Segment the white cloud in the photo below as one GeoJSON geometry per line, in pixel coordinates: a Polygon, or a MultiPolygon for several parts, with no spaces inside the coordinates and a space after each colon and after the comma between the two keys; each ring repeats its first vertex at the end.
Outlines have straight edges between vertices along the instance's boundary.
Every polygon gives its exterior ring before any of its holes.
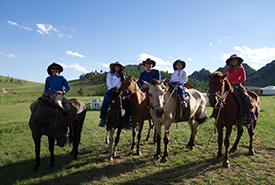
{"type": "Polygon", "coordinates": [[[58,36],[62,38],[63,36],[63,34],[61,32],[58,36]]]}
{"type": "Polygon", "coordinates": [[[12,54],[8,54],[7,57],[9,58],[13,58],[16,57],[12,54]]]}
{"type": "Polygon", "coordinates": [[[67,37],[72,38],[72,35],[70,34],[67,35],[69,36],[67,37]]]}
{"type": "Polygon", "coordinates": [[[213,45],[212,41],[211,43],[210,41],[209,46],[212,47],[213,45]]]}
{"type": "MultiPolygon", "coordinates": [[[[270,48],[266,47],[253,49],[249,48],[246,46],[241,47],[239,46],[235,46],[234,49],[235,50],[237,51],[237,55],[244,59],[244,62],[249,64],[249,65],[255,69],[259,69],[269,63],[275,59],[275,48],[270,48]]],[[[224,54],[222,57],[223,61],[224,60],[228,59],[231,55],[232,54],[224,54]]]]}
{"type": "Polygon", "coordinates": [[[192,58],[189,58],[186,60],[191,61],[192,61],[192,58]]]}
{"type": "Polygon", "coordinates": [[[98,62],[98,64],[99,64],[105,68],[109,68],[109,64],[105,64],[105,63],[98,62]]]}
{"type": "Polygon", "coordinates": [[[59,32],[58,30],[51,25],[49,24],[36,24],[37,28],[39,29],[36,31],[42,35],[47,34],[52,35],[51,31],[52,33],[52,31],[55,32],[59,32]]]}
{"type": "Polygon", "coordinates": [[[0,52],[0,55],[5,55],[4,52],[0,52]]]}
{"type": "Polygon", "coordinates": [[[8,20],[7,21],[8,23],[13,26],[17,26],[18,27],[26,30],[33,31],[32,28],[26,26],[22,26],[15,22],[8,20]]]}
{"type": "Polygon", "coordinates": [[[84,58],[85,56],[76,52],[73,52],[68,50],[66,53],[67,55],[71,55],[72,56],[84,58]]]}
{"type": "Polygon", "coordinates": [[[59,63],[62,67],[68,69],[72,69],[76,71],[81,71],[79,72],[87,73],[88,72],[86,68],[81,66],[77,63],[69,65],[67,65],[63,63],[59,63]]]}

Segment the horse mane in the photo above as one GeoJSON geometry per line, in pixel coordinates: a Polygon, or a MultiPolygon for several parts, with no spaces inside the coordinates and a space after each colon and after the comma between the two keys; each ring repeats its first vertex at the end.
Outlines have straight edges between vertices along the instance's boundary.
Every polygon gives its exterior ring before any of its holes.
{"type": "Polygon", "coordinates": [[[43,96],[39,98],[38,99],[45,104],[57,109],[61,111],[63,110],[62,107],[61,107],[49,98],[44,96],[43,96]]]}
{"type": "Polygon", "coordinates": [[[230,90],[230,92],[234,92],[234,89],[227,78],[226,79],[227,75],[228,74],[224,75],[223,74],[223,73],[219,71],[215,71],[217,72],[214,72],[212,76],[215,78],[223,78],[225,82],[225,90],[230,90]]]}
{"type": "Polygon", "coordinates": [[[154,78],[151,82],[151,84],[155,86],[156,85],[160,82],[159,80],[155,79],[154,78]]]}

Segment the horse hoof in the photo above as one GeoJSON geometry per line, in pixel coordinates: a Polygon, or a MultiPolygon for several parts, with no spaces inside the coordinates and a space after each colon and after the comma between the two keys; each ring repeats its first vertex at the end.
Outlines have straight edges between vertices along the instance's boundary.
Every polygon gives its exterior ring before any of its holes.
{"type": "Polygon", "coordinates": [[[155,155],[154,158],[155,160],[159,160],[160,158],[160,156],[159,155],[155,155]]]}
{"type": "Polygon", "coordinates": [[[166,157],[162,158],[163,159],[159,162],[163,163],[167,163],[168,160],[167,157],[166,157]]]}
{"type": "Polygon", "coordinates": [[[255,152],[254,151],[250,151],[249,154],[251,156],[255,156],[255,152]]]}
{"type": "Polygon", "coordinates": [[[73,156],[73,160],[78,160],[78,157],[77,156],[73,156]]]}
{"type": "Polygon", "coordinates": [[[140,156],[141,155],[141,151],[137,151],[136,154],[136,155],[140,156]]]}
{"type": "Polygon", "coordinates": [[[226,164],[228,163],[224,164],[223,163],[223,167],[228,168],[226,169],[230,168],[230,164],[226,164]]]}

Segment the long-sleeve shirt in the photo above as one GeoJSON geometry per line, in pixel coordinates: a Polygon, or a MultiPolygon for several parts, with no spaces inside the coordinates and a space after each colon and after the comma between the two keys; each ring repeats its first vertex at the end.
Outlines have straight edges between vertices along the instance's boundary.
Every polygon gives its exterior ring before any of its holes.
{"type": "Polygon", "coordinates": [[[121,77],[118,75],[114,73],[108,73],[107,76],[106,81],[108,90],[109,90],[113,87],[117,87],[118,88],[120,87],[122,83],[121,81],[121,77]]]}
{"type": "Polygon", "coordinates": [[[170,82],[178,82],[182,84],[182,85],[186,83],[188,81],[188,77],[185,71],[183,69],[181,70],[175,70],[171,78],[170,82]]]}
{"type": "Polygon", "coordinates": [[[139,81],[139,82],[142,87],[143,83],[142,80],[147,82],[149,83],[154,79],[161,80],[161,76],[159,71],[155,69],[153,69],[149,72],[145,71],[140,74],[139,81]]]}
{"type": "Polygon", "coordinates": [[[245,81],[246,80],[246,76],[245,69],[244,70],[243,66],[239,66],[239,67],[236,71],[235,67],[229,74],[229,68],[227,68],[225,73],[228,73],[227,78],[231,84],[233,82],[237,85],[238,85],[245,81]]]}
{"type": "Polygon", "coordinates": [[[66,91],[64,92],[67,93],[70,89],[69,85],[67,81],[64,76],[60,75],[56,75],[58,76],[48,76],[45,81],[45,85],[44,92],[48,92],[51,93],[59,91],[66,91]],[[63,85],[66,88],[63,90],[63,85]]]}

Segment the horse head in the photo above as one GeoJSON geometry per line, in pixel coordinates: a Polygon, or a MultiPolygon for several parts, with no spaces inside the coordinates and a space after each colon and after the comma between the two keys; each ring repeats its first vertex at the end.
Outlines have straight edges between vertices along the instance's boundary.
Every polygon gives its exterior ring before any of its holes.
{"type": "Polygon", "coordinates": [[[68,140],[68,122],[67,118],[63,115],[59,115],[57,119],[52,122],[55,122],[51,124],[54,124],[55,128],[55,136],[54,136],[57,142],[57,145],[61,147],[64,147],[66,144],[68,140]]]}
{"type": "Polygon", "coordinates": [[[228,91],[232,92],[234,91],[233,88],[227,78],[227,74],[223,75],[221,72],[217,71],[213,73],[213,75],[208,74],[209,78],[210,78],[209,85],[209,96],[208,94],[209,102],[211,107],[217,107],[217,105],[219,101],[225,92],[228,91]]]}
{"type": "Polygon", "coordinates": [[[164,96],[165,94],[168,90],[168,85],[162,81],[161,81],[154,79],[150,82],[152,83],[143,82],[146,84],[148,84],[149,88],[148,95],[149,95],[149,99],[151,108],[153,108],[155,112],[157,117],[160,118],[163,116],[164,110],[164,96]]]}
{"type": "Polygon", "coordinates": [[[114,124],[113,127],[118,127],[121,123],[121,119],[125,114],[125,110],[123,107],[122,98],[123,100],[122,94],[123,92],[118,90],[117,88],[112,88],[110,92],[107,93],[108,97],[109,95],[108,105],[109,109],[108,110],[108,123],[110,123],[114,124]]]}
{"type": "Polygon", "coordinates": [[[130,76],[130,77],[124,80],[121,85],[119,89],[119,90],[123,92],[123,96],[127,96],[139,90],[138,81],[138,79],[134,77],[130,76]]]}

